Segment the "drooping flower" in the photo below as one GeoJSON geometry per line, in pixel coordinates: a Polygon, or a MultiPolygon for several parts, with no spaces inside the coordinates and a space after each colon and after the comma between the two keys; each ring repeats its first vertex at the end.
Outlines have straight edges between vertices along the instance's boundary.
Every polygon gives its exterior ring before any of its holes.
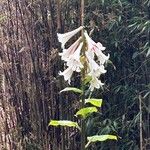
{"type": "Polygon", "coordinates": [[[89,65],[88,70],[88,72],[87,72],[89,76],[91,76],[90,86],[90,90],[93,91],[95,87],[96,89],[97,87],[97,89],[101,87],[103,86],[101,85],[105,85],[99,80],[97,79],[101,76],[99,75],[106,73],[106,71],[104,65],[98,65],[95,61],[95,60],[91,58],[88,52],[86,52],[87,62],[88,60],[88,67],[89,65]]]}
{"type": "Polygon", "coordinates": [[[88,50],[87,50],[91,58],[94,59],[94,55],[95,53],[97,57],[100,63],[100,64],[104,64],[109,58],[109,53],[107,57],[106,55],[101,52],[104,51],[106,48],[102,46],[102,44],[100,42],[96,43],[90,38],[86,31],[84,33],[86,39],[88,50]]]}
{"type": "Polygon", "coordinates": [[[64,80],[67,81],[68,81],[69,85],[70,84],[72,73],[73,75],[73,71],[71,67],[68,67],[67,69],[62,72],[60,70],[59,75],[60,75],[64,76],[64,80]]]}
{"type": "Polygon", "coordinates": [[[88,69],[88,74],[92,76],[93,75],[97,77],[98,77],[102,74],[106,73],[106,71],[104,65],[98,65],[95,61],[95,60],[91,58],[88,52],[86,52],[86,55],[88,63],[89,68],[88,69]]]}
{"type": "Polygon", "coordinates": [[[82,41],[74,53],[69,56],[71,57],[69,57],[67,62],[67,66],[72,68],[73,71],[79,72],[82,70],[80,69],[84,67],[83,66],[80,60],[80,55],[83,44],[83,43],[82,41]]]}
{"type": "Polygon", "coordinates": [[[90,87],[89,88],[92,92],[94,89],[94,88],[98,89],[104,85],[104,83],[103,83],[99,80],[98,79],[96,76],[92,76],[92,78],[90,82],[90,87]]]}
{"type": "Polygon", "coordinates": [[[69,55],[68,55],[67,59],[65,59],[67,63],[68,68],[62,72],[59,73],[59,75],[63,75],[66,82],[67,80],[70,85],[71,77],[74,71],[79,72],[82,70],[80,69],[84,67],[83,66],[81,62],[80,61],[80,54],[83,44],[83,42],[81,42],[77,48],[78,49],[73,50],[75,51],[73,52],[69,55]]]}
{"type": "Polygon", "coordinates": [[[69,57],[75,52],[80,43],[81,37],[79,37],[78,40],[77,40],[67,49],[63,49],[63,52],[61,53],[58,54],[60,55],[62,60],[67,61],[68,61],[69,57]]]}
{"type": "Polygon", "coordinates": [[[107,57],[106,55],[102,53],[103,52],[99,50],[95,50],[95,54],[97,55],[100,65],[101,63],[103,65],[109,58],[110,56],[109,53],[107,57]]]}
{"type": "Polygon", "coordinates": [[[64,49],[64,47],[67,41],[76,34],[83,29],[83,26],[80,26],[80,27],[70,32],[64,33],[65,34],[57,33],[58,39],[58,40],[61,44],[62,49],[64,49]]]}
{"type": "MultiPolygon", "coordinates": [[[[64,76],[64,80],[69,82],[68,83],[70,84],[71,79],[73,72],[80,72],[82,68],[84,68],[83,64],[85,63],[83,62],[81,62],[81,51],[84,44],[87,45],[87,50],[86,48],[85,51],[85,57],[84,61],[86,61],[86,67],[87,77],[88,75],[91,79],[89,82],[90,86],[89,88],[92,92],[94,89],[94,88],[98,89],[104,85],[99,78],[101,75],[102,74],[106,73],[105,66],[104,68],[104,64],[109,58],[109,53],[107,57],[103,52],[105,49],[101,43],[99,42],[97,43],[92,40],[87,33],[87,31],[84,32],[85,41],[82,37],[79,37],[68,49],[64,49],[64,47],[67,41],[78,32],[84,28],[82,26],[73,31],[63,34],[56,34],[58,35],[58,39],[62,44],[63,51],[60,53],[61,59],[65,61],[66,63],[67,69],[62,72],[61,72],[58,74],[64,76]],[[97,57],[97,61],[95,61],[95,56],[97,57]]],[[[85,49],[86,47],[86,46],[84,47],[85,49]]]]}

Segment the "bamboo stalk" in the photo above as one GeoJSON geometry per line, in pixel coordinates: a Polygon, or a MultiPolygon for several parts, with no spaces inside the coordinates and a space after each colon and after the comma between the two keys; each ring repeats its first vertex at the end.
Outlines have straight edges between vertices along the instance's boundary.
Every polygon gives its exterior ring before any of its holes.
{"type": "MultiPolygon", "coordinates": [[[[85,119],[82,119],[81,122],[81,150],[85,150],[85,123],[86,125],[85,119]]],[[[81,26],[84,26],[84,0],[81,0],[81,26]]],[[[84,83],[82,83],[82,87],[83,92],[82,97],[82,101],[81,108],[83,108],[85,104],[85,92],[84,94],[85,88],[84,83]]],[[[83,81],[85,77],[86,68],[84,66],[84,69],[83,69],[81,74],[82,78],[81,76],[81,82],[83,82],[83,81]]],[[[82,53],[83,56],[85,56],[85,46],[83,46],[82,53]]],[[[82,37],[84,41],[84,28],[82,31],[82,37]]]]}
{"type": "Polygon", "coordinates": [[[143,135],[142,130],[142,121],[143,123],[142,118],[142,98],[140,94],[139,97],[139,103],[140,117],[140,125],[139,123],[140,129],[140,150],[143,150],[143,136],[142,133],[143,135]]]}

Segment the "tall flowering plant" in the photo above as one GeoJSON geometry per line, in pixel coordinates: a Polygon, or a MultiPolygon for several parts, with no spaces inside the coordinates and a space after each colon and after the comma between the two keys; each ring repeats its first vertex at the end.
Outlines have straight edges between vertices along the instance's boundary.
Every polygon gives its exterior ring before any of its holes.
{"type": "Polygon", "coordinates": [[[81,116],[81,127],[79,126],[77,122],[70,121],[66,120],[51,120],[49,124],[49,125],[56,126],[63,126],[74,127],[78,128],[81,133],[81,150],[82,150],[88,147],[91,143],[99,141],[104,141],[108,139],[118,140],[116,139],[118,138],[114,135],[96,135],[88,137],[85,140],[85,126],[86,122],[85,119],[90,115],[95,112],[98,112],[98,107],[101,107],[102,103],[102,99],[99,99],[91,98],[92,93],[94,89],[98,89],[103,87],[104,83],[102,83],[100,79],[101,75],[106,73],[105,64],[108,60],[110,56],[108,55],[110,54],[106,55],[102,52],[106,49],[100,42],[97,43],[92,40],[83,26],[80,26],[80,27],[70,32],[69,32],[62,34],[58,33],[57,35],[62,48],[62,53],[59,54],[61,58],[64,62],[67,68],[63,71],[59,71],[59,75],[63,76],[65,81],[67,81],[70,86],[71,82],[71,79],[73,75],[74,72],[77,72],[81,74],[81,88],[79,89],[75,87],[67,87],[60,92],[71,91],[81,94],[82,100],[81,109],[77,112],[76,112],[75,116],[81,116]],[[82,30],[82,35],[71,45],[67,48],[65,46],[68,41],[81,30],[82,30]],[[88,87],[89,92],[88,96],[84,94],[86,89],[85,87],[88,87]],[[92,106],[86,107],[86,103],[88,103],[92,106]],[[84,143],[87,141],[87,144],[84,143]]]}

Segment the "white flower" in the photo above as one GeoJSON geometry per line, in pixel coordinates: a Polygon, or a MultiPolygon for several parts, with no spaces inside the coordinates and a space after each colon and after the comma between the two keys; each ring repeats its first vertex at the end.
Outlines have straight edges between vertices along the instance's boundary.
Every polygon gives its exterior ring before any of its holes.
{"type": "Polygon", "coordinates": [[[60,70],[59,75],[63,75],[64,76],[64,80],[67,81],[68,81],[69,85],[70,84],[72,73],[73,75],[73,71],[71,67],[68,67],[67,69],[62,72],[60,70]]]}
{"type": "Polygon", "coordinates": [[[84,28],[82,26],[70,32],[63,34],[58,34],[57,33],[59,42],[61,42],[63,48],[63,52],[59,54],[61,57],[61,59],[65,61],[68,68],[62,72],[61,72],[58,74],[64,76],[64,80],[68,82],[70,85],[71,77],[74,71],[79,72],[80,72],[83,67],[84,69],[84,67],[80,60],[81,58],[81,51],[84,44],[84,42],[86,42],[87,46],[87,50],[85,46],[85,55],[87,63],[87,75],[91,77],[90,84],[90,90],[93,91],[95,87],[97,89],[98,89],[104,85],[99,79],[100,75],[106,73],[105,66],[104,68],[104,63],[109,59],[109,55],[107,56],[101,51],[105,50],[105,48],[100,42],[96,43],[90,38],[86,31],[84,32],[85,40],[83,43],[82,41],[82,37],[79,37],[68,49],[64,49],[64,47],[67,41],[73,36],[81,30],[84,28]],[[95,54],[97,58],[98,59],[96,63],[95,59],[95,54]]]}
{"type": "Polygon", "coordinates": [[[58,39],[58,40],[62,45],[61,46],[63,50],[64,48],[64,47],[67,41],[81,30],[83,29],[83,26],[80,26],[80,27],[70,32],[64,33],[65,34],[57,33],[58,39]]]}
{"type": "Polygon", "coordinates": [[[93,76],[92,75],[92,80],[90,82],[90,87],[89,87],[92,92],[94,89],[94,88],[98,89],[104,85],[105,84],[100,81],[100,79],[99,81],[97,77],[93,76]]]}
{"type": "Polygon", "coordinates": [[[72,68],[73,71],[79,72],[82,70],[80,69],[84,67],[83,66],[81,62],[80,61],[80,55],[83,44],[83,43],[82,41],[74,53],[70,55],[69,59],[68,57],[67,66],[71,68],[72,68]]]}
{"type": "Polygon", "coordinates": [[[102,53],[103,52],[99,50],[95,50],[95,54],[96,54],[101,65],[102,64],[103,65],[109,58],[110,56],[109,53],[107,57],[106,55],[102,53]]]}
{"type": "Polygon", "coordinates": [[[88,72],[87,72],[90,77],[91,75],[92,80],[91,78],[90,85],[90,87],[89,87],[91,91],[93,91],[95,87],[96,88],[98,89],[104,85],[101,81],[102,80],[98,80],[98,79],[102,73],[103,74],[107,72],[106,71],[104,65],[100,64],[100,65],[95,62],[94,58],[93,54],[94,56],[94,52],[92,55],[91,51],[87,50],[85,54],[86,54],[88,65],[88,72]]]}
{"type": "Polygon", "coordinates": [[[63,75],[66,82],[67,80],[70,85],[71,77],[74,71],[79,72],[82,70],[80,69],[84,67],[83,66],[81,62],[80,61],[80,54],[83,44],[83,42],[81,42],[77,48],[78,49],[73,49],[70,54],[68,53],[67,53],[68,55],[63,56],[67,58],[65,59],[67,63],[68,68],[62,72],[59,73],[59,75],[63,75]]]}
{"type": "Polygon", "coordinates": [[[81,37],[73,43],[68,49],[63,49],[63,52],[61,53],[58,54],[60,55],[62,60],[67,61],[68,61],[69,57],[75,52],[80,43],[81,37]]]}
{"type": "Polygon", "coordinates": [[[88,70],[89,73],[87,73],[91,76],[93,76],[93,75],[97,77],[98,77],[102,74],[106,73],[106,71],[104,67],[104,65],[99,65],[94,61],[95,60],[91,58],[89,53],[87,52],[86,51],[86,55],[88,62],[89,67],[88,70]]]}
{"type": "Polygon", "coordinates": [[[89,54],[92,59],[94,59],[94,52],[98,58],[98,59],[100,63],[100,64],[104,64],[109,58],[109,55],[107,56],[101,52],[107,48],[103,47],[101,43],[100,42],[96,43],[90,38],[86,31],[84,33],[86,40],[89,54]]]}

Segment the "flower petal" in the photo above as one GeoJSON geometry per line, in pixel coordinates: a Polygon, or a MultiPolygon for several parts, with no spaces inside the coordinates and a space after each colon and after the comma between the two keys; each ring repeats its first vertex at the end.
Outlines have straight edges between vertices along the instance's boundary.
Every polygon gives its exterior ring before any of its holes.
{"type": "Polygon", "coordinates": [[[91,81],[90,82],[90,90],[93,91],[95,87],[97,89],[98,89],[104,85],[105,84],[100,81],[100,79],[99,81],[97,77],[93,76],[91,81]]]}
{"type": "Polygon", "coordinates": [[[74,30],[63,34],[59,33],[58,34],[57,32],[58,40],[62,45],[63,50],[64,48],[64,47],[67,41],[81,30],[83,29],[83,26],[80,26],[80,27],[74,30]]]}
{"type": "Polygon", "coordinates": [[[86,30],[84,33],[87,43],[89,51],[90,50],[96,50],[97,49],[102,51],[106,49],[107,48],[103,47],[103,45],[99,42],[97,43],[92,40],[89,36],[86,30]]]}
{"type": "Polygon", "coordinates": [[[103,45],[99,42],[96,44],[98,48],[102,51],[103,51],[107,48],[105,47],[103,47],[103,45]]]}
{"type": "Polygon", "coordinates": [[[103,51],[97,51],[99,50],[95,51],[95,53],[97,56],[100,63],[100,64],[104,64],[109,58],[110,57],[109,53],[107,57],[106,55],[101,52],[103,51]]]}
{"type": "Polygon", "coordinates": [[[94,52],[98,58],[98,59],[100,63],[100,64],[104,64],[109,58],[109,55],[107,56],[101,52],[103,51],[107,48],[103,47],[103,46],[100,42],[96,43],[90,38],[86,31],[85,32],[84,34],[87,42],[87,44],[89,53],[91,58],[94,59],[94,52]]]}
{"type": "Polygon", "coordinates": [[[88,53],[87,51],[86,54],[88,61],[89,69],[88,70],[88,74],[92,76],[94,75],[94,76],[98,77],[102,74],[106,73],[106,71],[103,65],[99,65],[93,60],[95,59],[92,59],[88,53]]]}
{"type": "Polygon", "coordinates": [[[83,66],[81,62],[80,61],[80,54],[83,44],[83,42],[81,42],[79,46],[75,52],[74,51],[74,55],[73,53],[69,58],[67,62],[67,66],[71,68],[72,68],[73,71],[79,72],[82,70],[80,69],[84,67],[83,66]]]}
{"type": "Polygon", "coordinates": [[[73,75],[73,71],[69,66],[67,69],[62,72],[60,70],[59,75],[63,75],[64,76],[64,80],[67,81],[68,81],[69,85],[70,84],[72,73],[73,75]]]}
{"type": "Polygon", "coordinates": [[[74,53],[79,45],[81,38],[80,36],[68,49],[64,49],[62,53],[59,53],[59,55],[60,55],[62,60],[67,61],[68,61],[69,57],[73,54],[74,54],[74,53]]]}

